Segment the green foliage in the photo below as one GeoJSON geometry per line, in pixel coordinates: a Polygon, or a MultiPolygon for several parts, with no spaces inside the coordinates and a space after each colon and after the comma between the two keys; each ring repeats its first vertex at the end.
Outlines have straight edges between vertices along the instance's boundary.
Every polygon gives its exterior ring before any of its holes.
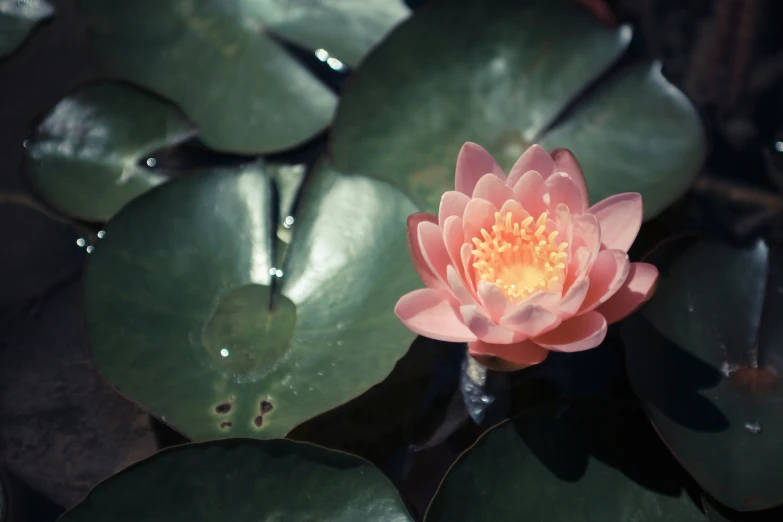
{"type": "Polygon", "coordinates": [[[136,464],[100,485],[80,504],[61,518],[60,522],[209,522],[220,520],[235,522],[274,522],[288,520],[322,522],[412,522],[392,484],[377,470],[359,458],[305,444],[282,440],[266,441],[237,439],[175,447],[136,464]]]}
{"type": "Polygon", "coordinates": [[[295,217],[293,236],[283,266],[273,264],[277,224],[270,201],[270,180],[259,164],[234,172],[209,172],[170,182],[131,203],[106,225],[106,234],[87,262],[84,285],[88,334],[95,362],[105,378],[122,392],[195,440],[235,436],[269,438],[283,436],[300,422],[351,399],[384,378],[416,337],[394,317],[393,308],[399,294],[419,285],[405,246],[405,220],[416,208],[395,189],[372,179],[342,175],[322,164],[309,180],[295,217]]]}
{"type": "Polygon", "coordinates": [[[47,0],[0,0],[0,59],[11,53],[21,44],[36,25],[52,16],[54,9],[47,0]]]}
{"type": "Polygon", "coordinates": [[[599,79],[624,51],[631,37],[630,27],[607,30],[571,0],[536,0],[522,3],[514,0],[459,0],[434,3],[403,24],[367,58],[343,94],[331,137],[332,158],[336,166],[376,176],[399,186],[426,210],[436,212],[442,192],[453,188],[453,174],[458,151],[465,141],[477,142],[489,150],[506,170],[530,144],[540,142],[548,148],[565,147],[573,150],[585,172],[592,203],[619,192],[640,192],[644,198],[645,216],[649,220],[682,195],[697,174],[705,153],[705,138],[697,115],[682,94],[659,74],[658,67],[635,67],[598,84],[595,91],[582,98],[578,97],[592,83],[599,79]]]}
{"type": "Polygon", "coordinates": [[[630,379],[661,436],[679,460],[709,494],[731,508],[743,511],[760,510],[783,504],[783,455],[779,450],[779,442],[783,436],[783,413],[780,408],[783,397],[780,381],[783,370],[782,324],[780,319],[783,308],[783,275],[780,249],[759,242],[747,248],[739,248],[712,241],[684,238],[665,243],[647,259],[658,267],[662,276],[656,294],[643,311],[628,321],[623,331],[627,346],[627,360],[630,379]]]}

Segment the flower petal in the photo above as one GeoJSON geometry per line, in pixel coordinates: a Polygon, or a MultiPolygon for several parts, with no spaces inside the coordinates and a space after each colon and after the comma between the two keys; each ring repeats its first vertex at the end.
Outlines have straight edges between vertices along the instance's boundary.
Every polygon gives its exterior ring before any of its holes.
{"type": "Polygon", "coordinates": [[[481,303],[487,312],[491,320],[497,322],[504,315],[513,308],[513,305],[500,288],[496,285],[488,281],[479,281],[477,287],[477,292],[481,303]]]}
{"type": "Polygon", "coordinates": [[[626,251],[630,248],[638,233],[641,226],[643,215],[642,197],[637,193],[622,193],[607,198],[593,205],[587,212],[595,215],[600,224],[602,243],[606,249],[616,249],[626,251]]]}
{"type": "Polygon", "coordinates": [[[449,342],[469,342],[475,340],[476,336],[471,333],[458,314],[452,301],[445,293],[426,288],[416,290],[402,296],[395,307],[395,313],[407,328],[418,334],[431,338],[449,342]]]}
{"type": "Polygon", "coordinates": [[[472,333],[478,338],[486,342],[494,344],[505,344],[518,342],[526,338],[524,335],[499,326],[491,321],[485,312],[476,306],[466,305],[462,305],[459,309],[464,322],[472,333]]]}
{"type": "Polygon", "coordinates": [[[568,318],[576,314],[579,310],[586,297],[589,287],[590,281],[588,277],[582,277],[574,282],[565,293],[560,303],[559,310],[561,317],[568,318]]]}
{"type": "Polygon", "coordinates": [[[517,223],[522,221],[531,215],[521,206],[521,204],[517,201],[513,199],[505,202],[499,211],[501,215],[505,217],[508,213],[512,213],[512,222],[517,223]]]}
{"type": "Polygon", "coordinates": [[[467,288],[463,279],[458,273],[456,269],[452,266],[447,266],[447,279],[453,294],[461,305],[478,305],[478,301],[471,291],[467,288]]]}
{"type": "Polygon", "coordinates": [[[471,198],[467,195],[456,191],[448,191],[443,194],[440,203],[438,217],[438,223],[441,228],[443,228],[445,222],[448,217],[453,216],[463,217],[467,205],[471,198]]]}
{"type": "Polygon", "coordinates": [[[526,173],[530,171],[537,171],[545,179],[554,172],[555,164],[551,156],[544,148],[537,144],[533,144],[517,160],[509,173],[507,183],[509,187],[514,187],[520,178],[526,173]]]}
{"type": "Polygon", "coordinates": [[[520,177],[513,187],[514,197],[530,215],[537,219],[539,215],[547,209],[544,199],[546,188],[541,174],[536,171],[528,171],[520,177]]]}
{"type": "Polygon", "coordinates": [[[547,187],[550,197],[549,209],[554,209],[560,204],[564,204],[568,207],[572,214],[582,214],[587,207],[583,200],[582,194],[580,190],[570,177],[566,173],[560,172],[556,172],[544,181],[547,187]]]}
{"type": "Polygon", "coordinates": [[[629,273],[623,286],[608,300],[595,310],[606,318],[608,324],[613,324],[623,319],[635,311],[651,298],[656,288],[659,274],[656,267],[647,263],[631,263],[629,273]]]}
{"type": "Polygon", "coordinates": [[[553,351],[568,352],[575,352],[595,348],[603,342],[607,332],[607,322],[601,314],[594,310],[583,315],[576,316],[562,322],[560,326],[554,330],[532,339],[536,343],[553,351]]]}
{"type": "Polygon", "coordinates": [[[460,251],[464,243],[463,222],[461,217],[454,216],[450,216],[445,222],[441,229],[444,243],[451,262],[456,267],[461,271],[462,267],[462,263],[460,251]]]}
{"type": "Polygon", "coordinates": [[[630,265],[627,253],[621,250],[601,250],[598,255],[589,273],[590,282],[588,291],[578,313],[584,313],[594,309],[614,295],[623,284],[628,276],[630,265]]]}
{"type": "Polygon", "coordinates": [[[437,219],[434,215],[424,212],[419,212],[409,216],[407,222],[407,234],[408,244],[413,264],[415,269],[425,285],[430,288],[444,290],[447,288],[431,269],[426,261],[421,249],[418,237],[418,227],[420,223],[425,222],[436,223],[437,219]]]}
{"type": "Polygon", "coordinates": [[[449,256],[445,246],[440,228],[434,223],[427,221],[419,223],[418,230],[418,238],[421,251],[425,261],[433,274],[445,284],[447,280],[446,275],[446,268],[450,263],[449,256]]]}
{"type": "Polygon", "coordinates": [[[476,295],[475,282],[474,284],[472,261],[472,252],[473,248],[471,244],[466,243],[461,246],[460,255],[462,262],[465,285],[474,296],[476,295]]]}
{"type": "Polygon", "coordinates": [[[532,342],[527,340],[512,344],[493,344],[478,340],[470,343],[468,347],[469,354],[481,363],[484,358],[495,357],[514,364],[515,368],[507,368],[507,370],[515,369],[520,369],[543,362],[549,354],[548,350],[532,342]]]}
{"type": "Polygon", "coordinates": [[[481,231],[483,228],[490,232],[495,222],[495,214],[498,208],[488,201],[483,199],[473,199],[467,204],[463,219],[463,227],[465,242],[470,244],[473,249],[472,238],[482,238],[481,231]]]}
{"type": "Polygon", "coordinates": [[[569,176],[581,192],[583,207],[589,206],[588,189],[582,170],[574,156],[568,149],[562,148],[558,148],[551,151],[551,156],[554,160],[556,172],[564,172],[569,176]]]}
{"type": "Polygon", "coordinates": [[[500,323],[501,326],[522,334],[526,337],[534,337],[556,328],[561,323],[561,318],[555,313],[542,304],[539,299],[534,298],[540,294],[548,294],[545,292],[540,292],[527,299],[519,306],[509,313],[501,318],[500,323]]]}
{"type": "Polygon", "coordinates": [[[487,174],[480,178],[472,194],[472,198],[478,198],[486,200],[490,202],[497,208],[501,208],[505,202],[514,198],[512,190],[501,180],[495,174],[487,174]]]}
{"type": "Polygon", "coordinates": [[[457,160],[455,178],[455,189],[460,192],[469,196],[472,194],[478,180],[484,175],[488,173],[493,173],[503,181],[507,180],[505,174],[501,168],[491,155],[482,147],[474,143],[466,142],[461,149],[457,160]]]}

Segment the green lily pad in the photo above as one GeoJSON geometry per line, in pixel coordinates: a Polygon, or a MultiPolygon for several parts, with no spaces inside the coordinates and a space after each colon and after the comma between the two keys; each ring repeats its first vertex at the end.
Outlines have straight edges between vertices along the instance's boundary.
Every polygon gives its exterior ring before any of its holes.
{"type": "Polygon", "coordinates": [[[280,40],[310,49],[336,69],[355,63],[396,24],[409,14],[402,0],[364,0],[360,11],[352,1],[300,0],[243,0],[227,6],[225,0],[159,2],[155,0],[138,0],[131,2],[106,2],[102,0],[78,0],[91,25],[97,54],[107,71],[147,87],[178,103],[200,128],[202,139],[212,148],[241,153],[261,153],[285,149],[309,139],[330,124],[336,104],[336,96],[315,77],[281,45],[280,40]]]}
{"type": "Polygon", "coordinates": [[[738,512],[729,510],[725,507],[704,496],[702,503],[709,522],[778,522],[783,519],[783,507],[759,512],[738,512]]]}
{"type": "Polygon", "coordinates": [[[218,520],[236,522],[319,521],[328,522],[408,522],[412,520],[396,490],[381,472],[359,458],[307,444],[284,440],[260,441],[239,439],[173,447],[128,468],[99,485],[79,504],[60,518],[60,522],[210,522],[218,520]]]}
{"type": "Polygon", "coordinates": [[[704,515],[677,483],[678,471],[674,462],[660,443],[637,407],[600,400],[550,404],[540,407],[493,428],[459,459],[445,478],[425,517],[426,522],[496,521],[601,522],[615,521],[664,522],[704,522],[704,515]],[[641,480],[649,482],[648,487],[639,484],[641,480]]]}
{"type": "Polygon", "coordinates": [[[84,220],[102,222],[110,218],[129,201],[168,179],[167,173],[153,169],[156,159],[149,157],[154,151],[183,142],[195,134],[196,129],[179,109],[154,95],[123,83],[99,82],[87,86],[61,100],[44,118],[27,144],[29,175],[38,194],[50,205],[62,213],[84,220]]]}
{"type": "Polygon", "coordinates": [[[394,317],[393,306],[400,295],[421,285],[408,259],[405,232],[406,217],[417,209],[395,188],[368,178],[342,175],[321,164],[309,180],[298,206],[291,243],[283,267],[273,264],[276,215],[270,200],[270,179],[257,164],[235,173],[220,171],[172,181],[131,202],[106,226],[106,235],[87,262],[84,291],[88,334],[94,359],[102,375],[120,391],[195,440],[240,436],[270,438],[283,436],[301,422],[352,399],[385,378],[416,337],[394,317]]]}
{"type": "Polygon", "coordinates": [[[581,99],[576,98],[623,54],[632,34],[627,25],[611,31],[600,24],[591,13],[571,0],[485,0],[453,0],[433,3],[401,25],[367,57],[344,93],[331,134],[332,161],[340,168],[361,171],[399,186],[426,210],[436,212],[442,192],[453,189],[455,160],[464,141],[481,143],[507,170],[528,146],[539,141],[550,148],[563,147],[573,149],[585,172],[593,203],[609,194],[627,191],[641,192],[645,200],[645,215],[649,220],[680,195],[697,173],[705,151],[704,136],[697,114],[680,93],[655,71],[639,67],[597,87],[596,91],[581,99]]]}
{"type": "Polygon", "coordinates": [[[783,373],[783,328],[780,318],[783,311],[783,258],[781,249],[759,242],[748,248],[740,248],[712,241],[683,238],[663,244],[647,261],[657,265],[661,274],[656,294],[640,313],[626,321],[623,329],[630,380],[662,438],[677,458],[711,496],[732,509],[740,511],[762,510],[783,504],[783,452],[779,446],[783,435],[783,389],[780,378],[783,373]]]}
{"type": "Polygon", "coordinates": [[[0,0],[0,58],[9,54],[17,48],[37,24],[53,15],[55,9],[45,0],[0,0]]]}

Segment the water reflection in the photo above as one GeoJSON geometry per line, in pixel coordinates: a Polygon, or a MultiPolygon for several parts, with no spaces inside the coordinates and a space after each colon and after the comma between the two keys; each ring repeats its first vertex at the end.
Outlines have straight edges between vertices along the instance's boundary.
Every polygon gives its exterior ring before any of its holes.
{"type": "Polygon", "coordinates": [[[344,71],[346,68],[345,64],[340,60],[333,56],[331,56],[329,52],[324,49],[316,49],[315,54],[316,58],[323,62],[327,63],[333,70],[340,72],[344,71]]]}

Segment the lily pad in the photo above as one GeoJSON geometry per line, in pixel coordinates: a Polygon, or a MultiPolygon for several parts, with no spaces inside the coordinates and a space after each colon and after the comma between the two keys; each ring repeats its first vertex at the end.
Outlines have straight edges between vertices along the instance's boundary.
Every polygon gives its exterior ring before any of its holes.
{"type": "Polygon", "coordinates": [[[779,507],[775,509],[758,512],[739,512],[728,510],[725,506],[721,506],[713,500],[704,497],[702,500],[703,506],[709,522],[779,522],[783,517],[783,507],[779,507]]]}
{"type": "Polygon", "coordinates": [[[285,48],[281,41],[307,48],[336,68],[355,63],[396,24],[409,14],[402,0],[363,0],[360,10],[354,1],[298,0],[242,0],[227,6],[225,0],[159,2],[155,0],[138,0],[131,2],[106,2],[102,0],[78,0],[92,27],[96,52],[106,71],[147,87],[178,103],[200,128],[202,139],[212,148],[241,153],[261,153],[285,149],[305,141],[325,128],[331,121],[336,104],[336,96],[285,48]]]}
{"type": "Polygon", "coordinates": [[[174,180],[129,203],[106,227],[106,235],[90,257],[85,273],[85,302],[88,334],[97,366],[104,377],[120,391],[194,440],[241,436],[266,438],[281,437],[301,422],[352,399],[385,378],[416,337],[394,317],[393,308],[398,296],[420,285],[408,258],[405,234],[406,217],[417,209],[395,188],[372,179],[339,174],[322,163],[309,180],[298,206],[292,237],[283,267],[272,263],[277,214],[270,200],[270,179],[258,165],[233,173],[221,171],[174,180]]]}
{"type": "Polygon", "coordinates": [[[0,0],[0,58],[9,54],[17,48],[37,24],[53,15],[54,10],[47,0],[0,0]]]}
{"type": "Polygon", "coordinates": [[[408,522],[412,520],[396,490],[380,471],[356,457],[307,444],[284,440],[260,441],[239,439],[173,447],[128,468],[96,487],[85,500],[60,518],[60,522],[203,522],[221,520],[236,522],[273,522],[285,520],[336,522],[408,522]]]}
{"type": "Polygon", "coordinates": [[[703,514],[676,482],[680,471],[660,443],[637,407],[600,400],[548,404],[493,428],[462,456],[448,473],[426,515],[426,522],[448,521],[453,522],[484,520],[523,520],[555,522],[599,522],[631,520],[649,522],[704,522],[703,514]],[[648,487],[641,485],[640,480],[649,482],[648,487]]]}
{"type": "Polygon", "coordinates": [[[682,194],[699,169],[705,151],[704,134],[695,111],[680,92],[648,67],[636,68],[599,85],[589,95],[579,98],[624,53],[632,34],[628,26],[607,30],[591,13],[571,0],[485,0],[454,0],[434,2],[402,24],[365,59],[343,95],[331,134],[332,161],[340,168],[361,171],[399,186],[426,210],[436,212],[442,192],[452,189],[457,155],[463,143],[470,140],[486,147],[506,170],[529,145],[539,142],[550,148],[572,148],[584,169],[593,202],[611,194],[627,191],[641,192],[645,200],[645,217],[649,219],[682,194]]]}
{"type": "Polygon", "coordinates": [[[783,504],[783,452],[779,446],[783,435],[783,388],[780,380],[783,373],[783,327],[780,319],[783,312],[783,253],[779,247],[769,247],[761,241],[745,249],[707,240],[682,238],[664,244],[649,257],[648,261],[656,265],[661,273],[657,293],[644,309],[626,322],[623,329],[630,380],[662,438],[677,458],[711,496],[732,509],[740,511],[762,510],[783,504]]]}
{"type": "Polygon", "coordinates": [[[61,100],[44,118],[27,144],[29,175],[39,195],[52,207],[63,213],[83,220],[101,222],[108,220],[127,202],[168,179],[167,173],[154,169],[155,161],[149,154],[162,148],[178,144],[195,135],[197,130],[178,108],[152,94],[123,83],[100,82],[86,86],[61,100]]]}

